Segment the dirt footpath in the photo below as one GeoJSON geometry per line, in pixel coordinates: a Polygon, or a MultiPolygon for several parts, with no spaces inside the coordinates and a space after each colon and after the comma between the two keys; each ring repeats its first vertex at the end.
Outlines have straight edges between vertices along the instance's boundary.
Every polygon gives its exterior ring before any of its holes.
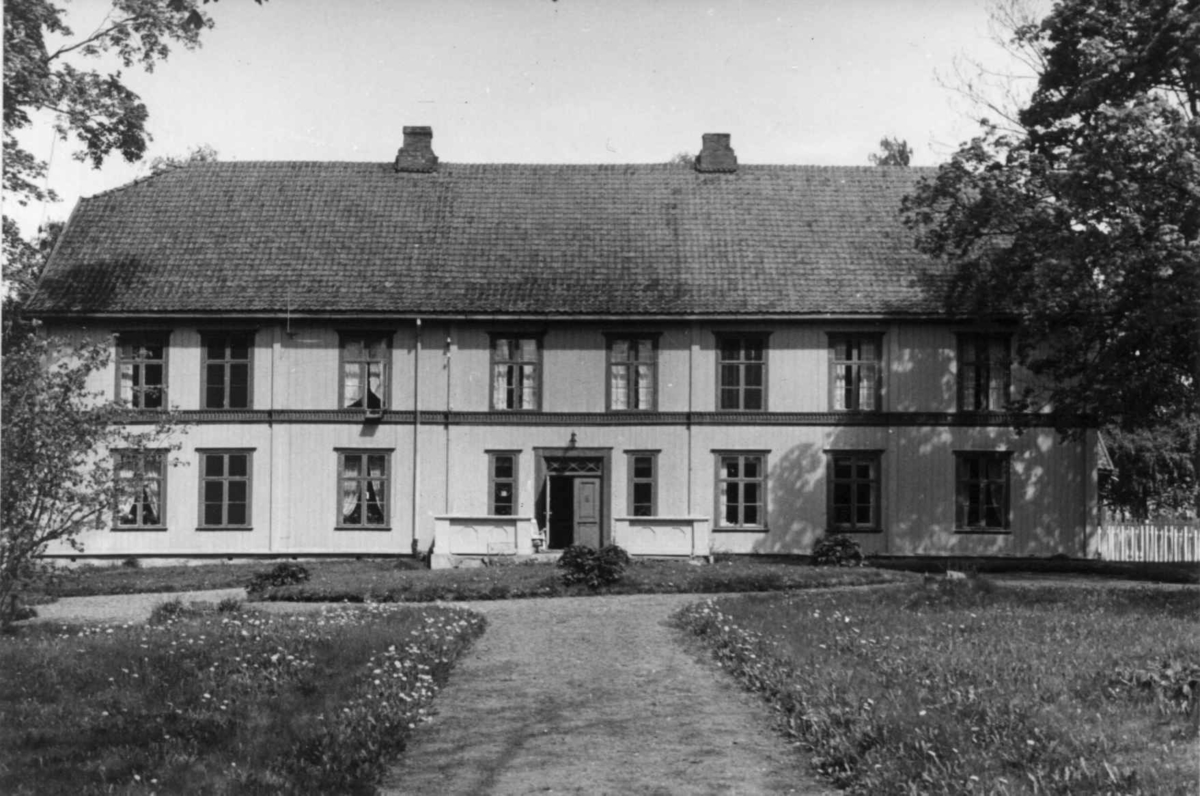
{"type": "Polygon", "coordinates": [[[439,715],[417,731],[402,760],[383,783],[382,793],[462,796],[492,794],[832,794],[805,771],[803,758],[772,730],[765,706],[711,666],[699,661],[665,620],[680,606],[701,598],[691,595],[632,596],[470,603],[469,607],[488,615],[489,629],[456,668],[445,691],[434,702],[439,715]]]}

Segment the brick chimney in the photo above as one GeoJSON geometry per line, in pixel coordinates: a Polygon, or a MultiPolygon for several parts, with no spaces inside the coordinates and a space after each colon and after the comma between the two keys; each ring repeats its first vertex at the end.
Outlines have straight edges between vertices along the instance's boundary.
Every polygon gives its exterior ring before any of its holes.
{"type": "Polygon", "coordinates": [[[702,149],[695,161],[695,167],[698,172],[707,173],[732,173],[737,171],[737,160],[736,155],[730,144],[730,133],[704,133],[702,137],[702,149]]]}
{"type": "Polygon", "coordinates": [[[404,126],[403,131],[404,139],[402,148],[398,151],[395,163],[395,171],[400,172],[433,172],[437,170],[438,160],[432,149],[432,128],[427,126],[404,126]]]}

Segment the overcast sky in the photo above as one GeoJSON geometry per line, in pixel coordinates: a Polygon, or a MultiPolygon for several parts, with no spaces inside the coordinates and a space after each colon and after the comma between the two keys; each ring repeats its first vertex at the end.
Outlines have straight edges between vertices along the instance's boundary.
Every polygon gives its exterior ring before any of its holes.
{"type": "MultiPolygon", "coordinates": [[[[47,125],[24,137],[29,149],[52,161],[49,184],[64,201],[15,211],[28,233],[44,220],[65,219],[78,199],[143,177],[153,156],[182,155],[201,143],[213,146],[223,160],[319,160],[390,161],[399,147],[404,125],[431,125],[435,153],[446,162],[603,163],[665,162],[678,152],[697,152],[703,132],[729,132],[740,162],[864,165],[884,134],[904,138],[915,150],[914,165],[935,165],[975,132],[951,93],[938,84],[936,74],[951,74],[954,57],[965,53],[999,65],[1001,55],[988,39],[985,0],[437,0],[270,0],[260,6],[250,0],[225,0],[203,6],[216,22],[197,51],[177,50],[152,74],[128,70],[126,81],[147,102],[153,143],[141,165],[113,159],[99,171],[70,159],[71,144],[55,142],[47,125]]],[[[70,23],[79,36],[95,29],[110,5],[102,0],[77,0],[69,5],[70,23]]]]}

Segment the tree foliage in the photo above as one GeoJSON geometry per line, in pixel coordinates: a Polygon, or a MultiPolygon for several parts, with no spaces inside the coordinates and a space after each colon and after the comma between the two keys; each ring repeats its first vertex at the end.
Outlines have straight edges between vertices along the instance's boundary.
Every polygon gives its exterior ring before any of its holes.
{"type": "Polygon", "coordinates": [[[151,160],[149,166],[151,175],[155,175],[194,164],[201,163],[216,162],[219,157],[218,152],[211,145],[203,144],[195,147],[182,157],[174,156],[168,156],[156,157],[151,160]]]}
{"type": "Polygon", "coordinates": [[[39,573],[39,557],[52,542],[78,547],[78,535],[105,522],[130,485],[114,478],[111,450],[118,449],[145,450],[163,448],[174,429],[172,416],[164,413],[157,424],[136,433],[121,425],[124,408],[86,390],[89,375],[108,364],[109,347],[86,341],[71,347],[33,331],[21,330],[27,338],[7,351],[3,360],[2,415],[0,422],[0,595],[0,623],[7,623],[16,609],[15,595],[39,573]]]}
{"type": "Polygon", "coordinates": [[[125,85],[121,70],[103,72],[81,68],[78,62],[104,55],[114,56],[124,69],[139,66],[148,71],[167,58],[174,43],[191,49],[199,45],[201,31],[212,26],[212,21],[200,11],[193,0],[112,0],[112,11],[98,29],[78,40],[66,21],[64,9],[47,0],[9,0],[5,3],[3,187],[8,197],[22,203],[55,198],[41,186],[48,166],[21,146],[16,133],[32,124],[33,114],[44,111],[53,115],[56,134],[64,141],[74,137],[78,146],[75,157],[98,168],[114,151],[132,163],[144,155],[150,136],[146,129],[148,111],[138,95],[125,85]]]}
{"type": "Polygon", "coordinates": [[[868,156],[872,165],[888,167],[908,167],[911,161],[912,151],[906,140],[890,137],[884,137],[879,141],[880,153],[873,153],[868,156]]]}
{"type": "MultiPolygon", "coordinates": [[[[1017,355],[1034,377],[1012,408],[1029,410],[1052,406],[1064,434],[1075,434],[1082,425],[1108,425],[1127,437],[1197,418],[1200,377],[1200,125],[1195,110],[1200,93],[1200,0],[1111,0],[1101,3],[1065,0],[1041,24],[1020,26],[1013,37],[1043,65],[1036,91],[1018,116],[1023,132],[987,124],[904,203],[920,250],[955,265],[947,299],[950,310],[988,315],[1014,315],[1018,318],[1017,355]]],[[[1190,453],[1191,467],[1175,483],[1195,483],[1196,437],[1171,436],[1190,453]]]]}

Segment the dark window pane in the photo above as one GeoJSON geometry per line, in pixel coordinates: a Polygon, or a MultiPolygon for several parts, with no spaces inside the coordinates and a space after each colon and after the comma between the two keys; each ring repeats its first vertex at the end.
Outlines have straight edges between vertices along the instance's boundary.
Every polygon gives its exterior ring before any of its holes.
{"type": "Polygon", "coordinates": [[[243,503],[231,503],[228,505],[227,518],[227,524],[232,525],[243,525],[247,524],[247,506],[243,503]]]}
{"type": "Polygon", "coordinates": [[[741,408],[740,401],[740,391],[736,388],[723,388],[721,391],[721,409],[737,409],[741,408]]]}
{"type": "Polygon", "coordinates": [[[160,364],[147,364],[143,366],[144,376],[144,382],[145,386],[161,386],[163,383],[163,366],[160,364]]]}
{"type": "Polygon", "coordinates": [[[236,360],[247,360],[249,357],[249,338],[245,337],[231,339],[230,346],[230,358],[236,360]]]}
{"type": "MultiPolygon", "coordinates": [[[[229,408],[248,408],[249,404],[249,393],[248,384],[244,383],[233,382],[230,387],[228,404],[229,408]]],[[[236,368],[241,366],[233,366],[236,368]]]]}
{"type": "Polygon", "coordinates": [[[869,505],[872,501],[872,487],[870,483],[864,483],[860,482],[855,485],[856,495],[856,502],[860,505],[869,505]]]}
{"type": "Polygon", "coordinates": [[[725,361],[735,361],[741,359],[741,341],[735,338],[728,338],[721,341],[720,348],[721,359],[725,361]]]}
{"type": "Polygon", "coordinates": [[[212,338],[207,342],[206,349],[207,358],[211,360],[220,360],[225,358],[226,347],[224,338],[212,338]]]}
{"type": "Polygon", "coordinates": [[[212,409],[219,409],[225,407],[225,392],[223,386],[219,383],[214,384],[211,378],[206,386],[205,401],[205,408],[212,409]]]}
{"type": "Polygon", "coordinates": [[[205,503],[221,503],[224,498],[224,482],[220,481],[205,481],[203,490],[205,503]]]}
{"type": "Polygon", "coordinates": [[[228,475],[235,477],[243,477],[247,475],[248,469],[248,456],[245,454],[230,454],[228,457],[228,475]]]}
{"type": "Polygon", "coordinates": [[[739,386],[741,381],[740,374],[741,366],[737,365],[721,365],[721,387],[735,387],[739,386]]]}
{"type": "Polygon", "coordinates": [[[871,480],[872,463],[868,461],[859,461],[856,465],[856,477],[863,480],[871,480]]]}
{"type": "Polygon", "coordinates": [[[726,503],[725,516],[725,525],[737,525],[739,522],[739,506],[734,502],[731,501],[726,503]]]}
{"type": "Polygon", "coordinates": [[[763,367],[760,365],[745,365],[744,372],[745,386],[750,387],[761,388],[763,384],[763,367]]]}
{"type": "Polygon", "coordinates": [[[852,460],[844,458],[838,458],[834,460],[834,478],[840,480],[850,479],[853,471],[853,464],[852,460]]]}
{"type": "Polygon", "coordinates": [[[513,477],[513,456],[496,456],[494,459],[494,477],[498,479],[509,479],[513,477]]]}
{"type": "Polygon", "coordinates": [[[763,360],[764,347],[761,340],[752,340],[745,340],[744,353],[744,359],[751,361],[759,361],[763,360]]]}
{"type": "Polygon", "coordinates": [[[144,408],[162,408],[163,404],[163,394],[161,389],[157,387],[148,387],[142,394],[141,406],[144,408]]]}
{"type": "Polygon", "coordinates": [[[756,478],[760,477],[761,460],[757,457],[745,457],[743,475],[746,478],[756,478]]]}
{"type": "Polygon", "coordinates": [[[759,482],[748,482],[743,484],[743,499],[746,504],[756,504],[760,502],[759,493],[759,482]]]}
{"type": "Polygon", "coordinates": [[[243,503],[247,501],[248,485],[247,481],[230,481],[228,484],[228,500],[232,503],[243,503]]]}
{"type": "Polygon", "coordinates": [[[372,477],[381,477],[386,475],[386,463],[387,457],[383,455],[369,455],[367,458],[367,474],[372,477]]]}
{"type": "Polygon", "coordinates": [[[846,483],[835,483],[833,489],[833,501],[835,506],[844,506],[850,504],[852,491],[851,485],[846,483]]]}
{"type": "Polygon", "coordinates": [[[723,457],[722,462],[722,466],[725,472],[726,477],[731,478],[737,478],[740,472],[739,461],[738,457],[723,457]]]}
{"type": "Polygon", "coordinates": [[[207,477],[219,477],[224,475],[224,457],[220,455],[206,455],[204,458],[204,475],[207,477]]]}
{"type": "Polygon", "coordinates": [[[837,525],[849,525],[851,522],[851,507],[848,505],[834,505],[834,523],[837,525]]]}
{"type": "Polygon", "coordinates": [[[744,525],[760,525],[759,514],[759,508],[757,505],[749,504],[744,507],[743,517],[744,517],[744,525]]]}
{"type": "Polygon", "coordinates": [[[759,410],[763,408],[763,393],[761,388],[746,388],[744,396],[744,405],[742,408],[749,410],[759,410]]]}
{"type": "Polygon", "coordinates": [[[862,527],[868,527],[873,524],[872,507],[868,504],[860,504],[856,508],[855,525],[862,527]]]}
{"type": "Polygon", "coordinates": [[[648,456],[639,456],[634,458],[634,477],[640,479],[648,479],[653,477],[653,458],[648,456]]]}
{"type": "Polygon", "coordinates": [[[213,526],[221,525],[223,520],[222,513],[222,505],[219,503],[206,503],[204,507],[204,519],[203,524],[213,526]]]}
{"type": "Polygon", "coordinates": [[[653,487],[651,483],[647,482],[637,482],[633,484],[633,500],[635,505],[644,504],[648,506],[652,504],[653,492],[653,487]]]}

